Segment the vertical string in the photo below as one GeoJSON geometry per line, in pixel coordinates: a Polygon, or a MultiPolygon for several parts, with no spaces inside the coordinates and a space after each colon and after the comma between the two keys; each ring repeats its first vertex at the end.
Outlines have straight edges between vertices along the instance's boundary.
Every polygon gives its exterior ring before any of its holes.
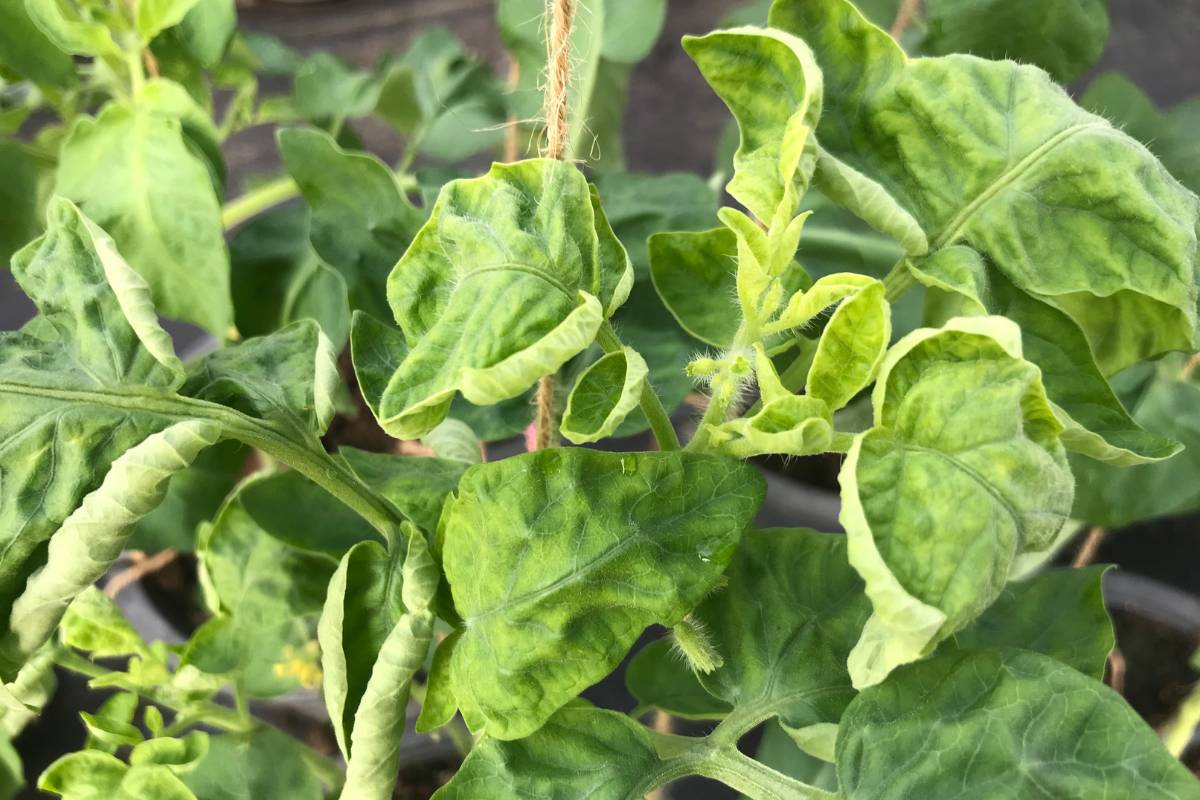
{"type": "MultiPolygon", "coordinates": [[[[576,0],[547,0],[546,17],[550,22],[547,38],[547,77],[544,95],[543,115],[546,121],[546,131],[544,156],[561,161],[564,157],[568,138],[568,91],[570,80],[570,35],[575,13],[576,0]]],[[[539,379],[535,420],[537,450],[550,447],[556,439],[554,407],[554,375],[548,375],[539,379]]]]}

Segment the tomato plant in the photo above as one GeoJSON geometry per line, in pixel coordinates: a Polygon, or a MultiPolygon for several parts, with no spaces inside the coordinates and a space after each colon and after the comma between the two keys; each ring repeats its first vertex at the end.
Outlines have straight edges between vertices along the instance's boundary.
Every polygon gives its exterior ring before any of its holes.
{"type": "MultiPolygon", "coordinates": [[[[1025,64],[952,52],[1004,55],[1007,40],[976,47],[977,31],[1043,5],[930,2],[919,27],[896,32],[918,58],[846,0],[775,0],[766,19],[685,38],[682,45],[738,127],[724,196],[699,177],[624,174],[619,125],[633,67],[659,38],[666,2],[502,0],[497,17],[516,66],[508,86],[440,29],[365,72],[324,53],[302,58],[273,39],[239,34],[229,0],[10,0],[0,5],[6,137],[0,148],[8,177],[0,245],[38,316],[0,339],[0,653],[6,735],[12,737],[48,698],[55,664],[116,692],[84,720],[87,746],[52,763],[38,785],[65,798],[391,798],[411,696],[421,705],[415,729],[453,738],[465,758],[435,798],[639,798],[681,777],[704,775],[753,798],[1198,798],[1200,785],[1102,678],[1114,638],[1099,586],[1104,568],[1052,569],[1046,563],[1077,529],[1077,475],[1161,469],[1183,445],[1127,412],[1109,379],[1158,369],[1195,394],[1186,357],[1197,345],[1197,197],[1145,146],[1058,87],[1097,58],[1109,25],[1100,2],[1048,19],[1025,64]],[[195,549],[207,620],[181,645],[147,642],[96,585],[129,547],[195,549]],[[839,453],[842,535],[754,526],[767,487],[752,458],[839,453]],[[340,754],[323,754],[256,717],[250,702],[319,686],[340,754]],[[275,123],[285,174],[228,200],[222,144],[239,130],[275,123]],[[766,722],[772,742],[833,766],[804,780],[744,754],[737,744],[766,722]],[[596,708],[580,694],[616,670],[650,627],[667,634],[636,653],[625,673],[637,713],[596,708]],[[390,123],[405,149],[396,167],[362,150],[353,125],[369,115],[390,123]],[[385,446],[358,450],[328,432],[362,403],[385,446]],[[159,315],[203,327],[220,346],[184,361],[159,315]],[[678,735],[644,723],[648,712],[716,722],[705,735],[678,735]],[[525,432],[532,452],[486,462],[481,444],[525,432]],[[655,451],[612,452],[580,446],[649,430],[655,451]],[[698,387],[704,411],[682,440],[671,416],[698,387]],[[808,270],[811,246],[824,247],[863,268],[808,270]],[[540,158],[520,153],[540,107],[549,132],[540,158]],[[471,178],[460,162],[504,146],[510,158],[471,178]],[[263,96],[260,75],[290,75],[291,94],[263,96]],[[919,323],[895,311],[916,297],[919,323]]],[[[1135,118],[1151,132],[1168,119],[1152,108],[1135,118]]],[[[1190,161],[1163,154],[1185,181],[1190,161]]]]}

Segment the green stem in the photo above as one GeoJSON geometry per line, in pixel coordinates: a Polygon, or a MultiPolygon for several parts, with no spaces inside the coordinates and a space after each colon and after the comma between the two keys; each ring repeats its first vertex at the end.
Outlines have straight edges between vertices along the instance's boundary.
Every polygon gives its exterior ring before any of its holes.
{"type": "Polygon", "coordinates": [[[837,795],[809,785],[778,772],[743,754],[734,747],[727,747],[713,752],[708,759],[702,760],[695,765],[696,773],[722,782],[753,800],[834,800],[837,795]]]}
{"type": "MultiPolygon", "coordinates": [[[[274,727],[258,719],[247,719],[233,709],[208,701],[180,701],[159,689],[150,687],[136,689],[138,695],[150,702],[178,713],[186,707],[187,712],[204,723],[228,732],[243,734],[274,727]]],[[[344,783],[344,774],[340,765],[334,760],[318,752],[300,740],[295,740],[300,747],[306,762],[323,782],[335,790],[344,783]]],[[[91,679],[105,678],[114,672],[70,650],[64,648],[55,655],[55,665],[91,679]]]]}
{"type": "MultiPolygon", "coordinates": [[[[680,443],[667,411],[660,398],[647,380],[644,385],[640,399],[640,405],[661,451],[680,450],[680,443]]],[[[602,324],[595,340],[606,353],[620,352],[623,346],[610,323],[606,320],[602,324]]]]}
{"type": "Polygon", "coordinates": [[[917,282],[909,269],[907,257],[901,257],[895,264],[883,280],[885,288],[885,296],[888,301],[893,303],[907,292],[917,282]]]}
{"type": "Polygon", "coordinates": [[[299,186],[289,177],[282,177],[263,184],[224,205],[222,209],[222,223],[226,230],[232,229],[261,212],[280,204],[299,195],[299,186]]]}
{"type": "Polygon", "coordinates": [[[130,76],[130,94],[135,103],[141,96],[145,82],[145,75],[142,63],[142,55],[140,50],[134,49],[126,51],[126,63],[130,76]]]}
{"type": "MultiPolygon", "coordinates": [[[[704,450],[708,445],[710,437],[708,431],[709,425],[719,425],[727,419],[730,407],[737,395],[737,378],[727,367],[723,367],[719,373],[712,379],[709,402],[699,423],[695,434],[686,446],[686,450],[704,450]]],[[[737,352],[745,348],[747,341],[752,340],[748,324],[743,320],[735,334],[730,352],[737,352]]]]}

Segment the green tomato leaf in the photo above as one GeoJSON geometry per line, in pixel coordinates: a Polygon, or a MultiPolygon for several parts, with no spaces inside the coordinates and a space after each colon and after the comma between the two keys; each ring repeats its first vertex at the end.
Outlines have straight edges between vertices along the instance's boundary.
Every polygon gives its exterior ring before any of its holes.
{"type": "Polygon", "coordinates": [[[180,120],[115,102],[106,105],[97,117],[78,117],[62,146],[55,191],[79,204],[86,214],[113,237],[122,254],[150,286],[155,305],[164,315],[193,322],[219,337],[226,336],[232,322],[228,265],[218,198],[214,193],[207,168],[187,147],[180,120]]]}
{"type": "Polygon", "coordinates": [[[454,694],[469,719],[478,718],[492,736],[509,740],[530,734],[577,693],[613,670],[644,628],[651,624],[674,625],[716,584],[742,531],[757,511],[764,489],[754,469],[720,457],[654,453],[618,454],[579,450],[548,450],[470,468],[462,480],[457,497],[448,503],[441,527],[443,567],[464,626],[451,663],[454,694]],[[623,508],[614,518],[594,515],[593,508],[623,508]]]}
{"type": "Polygon", "coordinates": [[[849,661],[856,687],[877,684],[895,667],[929,654],[938,642],[976,619],[1001,593],[1016,555],[1045,550],[1053,541],[1070,511],[1073,483],[1059,435],[1062,429],[1046,399],[1038,369],[1021,358],[1019,328],[999,316],[954,319],[942,329],[920,329],[901,340],[886,356],[873,394],[875,428],[856,436],[839,476],[843,503],[840,519],[849,536],[849,561],[864,579],[875,611],[849,661]]]}
{"type": "Polygon", "coordinates": [[[210,69],[218,65],[225,53],[237,26],[236,0],[198,0],[185,15],[175,30],[186,49],[202,67],[210,69]]]}
{"type": "Polygon", "coordinates": [[[761,221],[770,221],[783,204],[790,219],[797,198],[808,185],[816,165],[817,151],[814,135],[822,110],[822,75],[808,46],[792,35],[776,30],[749,27],[714,32],[703,37],[685,37],[682,43],[707,80],[737,119],[742,139],[734,158],[735,173],[726,190],[761,221]]]}
{"type": "MultiPolygon", "coordinates": [[[[351,448],[342,448],[339,452],[365,484],[390,502],[406,517],[427,532],[435,531],[445,500],[456,488],[469,463],[459,459],[407,456],[403,457],[362,451],[351,448]]],[[[477,455],[479,450],[477,441],[473,450],[477,455]]]]}
{"type": "Polygon", "coordinates": [[[985,306],[994,313],[1002,314],[1020,325],[1024,356],[1040,368],[1048,399],[1064,428],[1061,438],[1065,447],[1101,461],[1127,466],[1168,459],[1182,448],[1172,439],[1144,430],[1131,418],[1096,365],[1087,339],[1076,323],[1063,312],[1015,289],[1002,275],[990,274],[978,252],[963,246],[951,246],[910,264],[909,269],[919,282],[938,292],[927,296],[927,313],[935,308],[934,317],[987,313],[985,306]]]}
{"type": "Polygon", "coordinates": [[[375,111],[409,139],[407,145],[423,155],[453,163],[459,162],[500,143],[504,135],[501,125],[507,117],[502,87],[489,67],[472,56],[452,33],[444,28],[434,27],[419,34],[399,61],[388,69],[384,77],[375,111]]]}
{"type": "MultiPolygon", "coordinates": [[[[1073,457],[1071,465],[1077,481],[1077,494],[1072,516],[1103,527],[1120,528],[1137,521],[1192,512],[1200,507],[1200,418],[1196,415],[1200,404],[1200,384],[1183,379],[1178,374],[1178,364],[1166,360],[1158,370],[1148,366],[1149,375],[1121,394],[1136,422],[1147,430],[1165,437],[1176,437],[1186,446],[1183,452],[1170,460],[1131,467],[1122,467],[1081,457],[1073,457]]],[[[1123,374],[1116,379],[1123,384],[1140,376],[1123,374]]]]}
{"type": "Polygon", "coordinates": [[[67,88],[77,81],[73,60],[51,40],[35,23],[25,5],[24,0],[0,0],[0,65],[14,73],[39,85],[67,88]]]}
{"type": "Polygon", "coordinates": [[[374,156],[344,150],[327,134],[318,130],[294,128],[280,130],[276,138],[286,166],[312,211],[310,239],[320,257],[340,273],[346,282],[351,307],[383,318],[388,314],[385,303],[387,275],[412,241],[423,215],[407,201],[388,168],[374,156]]]}
{"type": "Polygon", "coordinates": [[[122,58],[124,53],[117,41],[132,33],[126,11],[95,0],[72,0],[66,3],[55,0],[24,0],[26,12],[42,34],[60,50],[73,55],[122,58]]]}
{"type": "Polygon", "coordinates": [[[612,314],[628,297],[633,272],[623,249],[612,234],[581,173],[572,165],[550,160],[533,160],[496,166],[483,178],[454,181],[443,187],[431,216],[389,278],[388,299],[410,349],[377,402],[376,414],[385,430],[399,438],[416,438],[433,429],[445,417],[456,391],[474,404],[485,405],[519,396],[542,376],[552,372],[591,343],[603,318],[612,314]]]}
{"type": "Polygon", "coordinates": [[[350,325],[350,314],[346,281],[342,274],[322,261],[309,241],[309,211],[302,205],[288,205],[260,214],[238,228],[230,240],[231,283],[237,329],[244,337],[265,335],[302,318],[311,318],[318,322],[336,350],[340,351],[348,340],[350,325]]]}
{"type": "Polygon", "coordinates": [[[302,745],[291,737],[269,726],[262,726],[249,734],[210,735],[207,755],[181,778],[195,796],[204,800],[321,800],[324,796],[321,785],[306,764],[302,745]]]}
{"type": "Polygon", "coordinates": [[[147,650],[147,646],[140,635],[129,623],[115,603],[96,587],[90,586],[79,593],[69,605],[60,622],[60,635],[64,644],[84,651],[98,658],[108,658],[141,654],[147,650]]]}
{"type": "Polygon", "coordinates": [[[438,458],[461,462],[465,465],[480,463],[484,460],[480,439],[468,424],[458,419],[448,418],[421,439],[422,444],[432,450],[438,458]]]}
{"type": "Polygon", "coordinates": [[[560,430],[564,437],[577,444],[592,442],[611,436],[628,415],[639,404],[649,370],[646,363],[638,353],[629,347],[624,347],[620,351],[606,354],[586,369],[576,382],[569,397],[560,430]]]}
{"type": "Polygon", "coordinates": [[[1095,78],[1079,102],[1090,110],[1105,117],[1150,148],[1177,179],[1194,192],[1200,192],[1200,143],[1193,134],[1197,122],[1200,118],[1200,100],[1193,98],[1163,112],[1130,80],[1121,74],[1109,72],[1095,78]]]}
{"type": "Polygon", "coordinates": [[[228,676],[252,696],[274,696],[316,682],[320,674],[316,664],[316,625],[325,597],[325,588],[336,567],[333,557],[297,548],[269,534],[250,511],[246,499],[261,484],[269,485],[280,476],[257,476],[244,483],[227,501],[211,525],[202,528],[198,551],[202,566],[202,581],[209,604],[216,615],[198,630],[184,651],[182,663],[213,675],[228,676]]]}
{"type": "MultiPolygon", "coordinates": [[[[0,266],[7,267],[13,254],[37,235],[41,229],[38,202],[39,170],[33,157],[22,144],[14,140],[0,139],[0,172],[6,176],[0,188],[0,266]]],[[[0,18],[0,29],[4,25],[0,18]]]]}
{"type": "MultiPolygon", "coordinates": [[[[853,292],[841,301],[824,327],[806,382],[806,395],[824,402],[831,411],[842,408],[873,380],[883,358],[891,337],[891,308],[885,297],[884,284],[874,281],[853,292]]],[[[809,293],[815,293],[824,288],[824,281],[837,280],[835,275],[817,281],[809,293]]]]}
{"type": "Polygon", "coordinates": [[[1184,800],[1200,793],[1196,778],[1165,749],[1154,732],[1111,689],[1046,656],[1022,651],[950,651],[925,662],[905,667],[881,685],[863,692],[846,711],[838,741],[837,760],[841,791],[848,800],[897,800],[920,797],[984,797],[1009,800],[1039,796],[1062,798],[1126,797],[1184,800]]]}
{"type": "Polygon", "coordinates": [[[170,768],[159,764],[130,766],[110,754],[89,750],[69,754],[58,759],[43,772],[38,782],[38,789],[58,795],[65,800],[163,800],[198,800],[195,796],[170,768]]]}
{"type": "Polygon", "coordinates": [[[1085,568],[1048,570],[1027,579],[1010,582],[992,606],[969,627],[953,636],[955,646],[966,649],[1020,648],[1048,655],[1099,681],[1103,679],[1107,659],[1115,644],[1112,623],[1105,607],[1102,589],[1102,579],[1109,566],[1094,566],[1085,568]]]}
{"type": "Polygon", "coordinates": [[[724,665],[697,679],[711,694],[733,706],[733,714],[751,721],[776,716],[798,744],[831,761],[832,739],[843,711],[855,694],[845,662],[871,611],[861,580],[846,562],[846,538],[802,529],[748,531],[727,573],[728,586],[705,600],[693,616],[710,633],[714,647],[724,657],[724,665]]]}
{"type": "Polygon", "coordinates": [[[642,649],[630,660],[625,673],[625,685],[641,707],[655,707],[681,719],[706,720],[722,719],[733,709],[732,705],[715,697],[707,691],[687,664],[683,656],[673,648],[671,640],[663,638],[651,643],[642,649]]]}
{"type": "Polygon", "coordinates": [[[225,440],[201,452],[188,468],[178,473],[172,478],[162,502],[153,510],[138,521],[126,546],[130,549],[152,553],[170,549],[182,552],[195,551],[198,526],[216,515],[222,503],[238,482],[248,455],[247,449],[239,443],[225,440]]]}
{"type": "Polygon", "coordinates": [[[161,31],[178,25],[192,9],[199,0],[139,0],[136,9],[136,28],[143,44],[148,44],[161,31]]]}
{"type": "Polygon", "coordinates": [[[325,122],[333,119],[361,117],[370,113],[377,103],[380,91],[380,81],[374,74],[354,69],[337,56],[327,52],[317,52],[300,63],[295,71],[293,95],[296,106],[307,119],[316,122],[325,122]]]}
{"type": "Polygon", "coordinates": [[[829,92],[820,132],[821,146],[876,181],[920,222],[933,251],[957,243],[970,245],[1020,290],[1061,309],[1082,328],[1104,374],[1172,349],[1196,350],[1197,198],[1180,185],[1146,149],[1102,118],[1083,111],[1038,68],[959,55],[909,60],[887,33],[869,24],[846,0],[781,0],[772,8],[771,25],[804,37],[817,55],[829,92]],[[947,165],[965,165],[946,172],[947,165]]]}
{"type": "Polygon", "coordinates": [[[538,731],[517,741],[505,741],[489,736],[479,741],[452,780],[433,795],[433,800],[525,800],[534,797],[550,800],[566,800],[584,797],[594,800],[622,800],[642,796],[654,786],[652,779],[660,761],[651,735],[646,728],[623,714],[595,708],[583,701],[576,701],[561,709],[538,731]]]}
{"type": "Polygon", "coordinates": [[[647,241],[654,234],[666,231],[700,231],[712,227],[717,211],[717,197],[712,188],[699,176],[684,173],[661,175],[615,172],[597,175],[594,183],[603,201],[603,206],[612,229],[625,247],[633,264],[638,283],[651,278],[651,262],[647,241]]]}
{"type": "Polygon", "coordinates": [[[684,330],[701,341],[719,348],[729,347],[741,322],[741,311],[736,299],[737,238],[731,229],[723,227],[701,232],[666,232],[654,234],[649,240],[649,255],[651,275],[659,297],[684,330]]]}
{"type": "Polygon", "coordinates": [[[1051,3],[1013,3],[1000,0],[928,0],[925,10],[927,30],[920,47],[928,54],[971,53],[985,58],[1006,59],[1038,65],[1051,74],[1057,82],[1066,84],[1078,78],[1097,62],[1104,51],[1109,35],[1108,0],[1068,0],[1051,3]]]}
{"type": "Polygon", "coordinates": [[[392,797],[399,763],[399,740],[404,731],[408,696],[412,679],[424,663],[432,638],[433,604],[440,576],[421,533],[409,525],[406,530],[407,552],[402,561],[373,542],[362,543],[346,554],[331,580],[319,628],[326,704],[348,765],[343,797],[384,800],[392,797]]]}
{"type": "Polygon", "coordinates": [[[919,222],[880,185],[852,167],[826,152],[820,152],[813,177],[814,185],[822,194],[837,205],[850,211],[876,231],[894,239],[908,255],[917,256],[926,253],[929,248],[927,237],[919,222]]]}

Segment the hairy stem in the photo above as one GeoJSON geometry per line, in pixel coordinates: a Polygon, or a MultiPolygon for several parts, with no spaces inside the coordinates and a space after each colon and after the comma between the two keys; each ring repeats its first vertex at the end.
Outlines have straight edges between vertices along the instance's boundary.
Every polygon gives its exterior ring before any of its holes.
{"type": "Polygon", "coordinates": [[[885,297],[889,303],[893,303],[901,297],[917,283],[908,266],[907,257],[901,257],[883,279],[885,290],[885,297]]]}
{"type": "MultiPolygon", "coordinates": [[[[186,706],[188,713],[196,717],[199,722],[228,732],[243,733],[275,727],[266,722],[255,718],[247,720],[235,710],[210,701],[182,701],[157,688],[140,688],[135,692],[142,698],[156,705],[179,713],[186,706]]],[[[336,790],[344,783],[344,774],[340,765],[334,760],[322,754],[298,739],[294,739],[301,748],[306,762],[324,783],[336,790]]],[[[65,648],[56,653],[54,661],[57,666],[92,679],[102,678],[114,674],[112,670],[107,669],[76,653],[65,648]]]]}
{"type": "Polygon", "coordinates": [[[222,222],[225,229],[230,230],[258,214],[299,195],[299,186],[289,177],[282,177],[261,185],[224,205],[222,209],[222,222]]]}
{"type": "Polygon", "coordinates": [[[917,14],[920,4],[920,0],[902,0],[900,7],[889,30],[890,35],[895,39],[899,40],[917,14]]]}
{"type": "MultiPolygon", "coordinates": [[[[680,443],[667,411],[660,398],[647,379],[640,397],[640,406],[649,424],[660,450],[667,451],[680,449],[680,443]]],[[[610,323],[606,319],[601,326],[596,338],[597,342],[606,353],[620,352],[623,346],[610,323]]]]}

